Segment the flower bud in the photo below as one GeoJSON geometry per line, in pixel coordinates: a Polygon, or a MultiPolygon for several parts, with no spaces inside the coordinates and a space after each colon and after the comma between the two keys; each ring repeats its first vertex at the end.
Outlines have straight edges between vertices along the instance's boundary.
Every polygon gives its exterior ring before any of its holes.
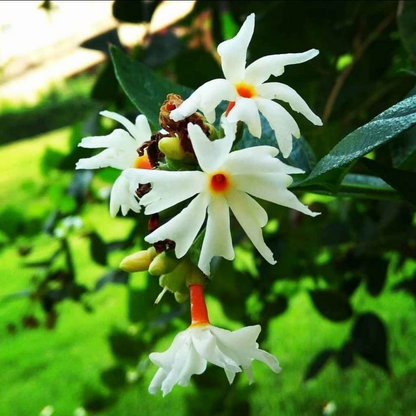
{"type": "Polygon", "coordinates": [[[123,270],[127,272],[135,272],[146,271],[157,254],[155,248],[151,247],[146,250],[142,250],[128,256],[123,259],[119,267],[123,270]]]}
{"type": "Polygon", "coordinates": [[[180,160],[184,159],[186,155],[178,137],[165,137],[160,140],[158,145],[161,152],[164,153],[167,158],[175,160],[180,160]]]}
{"type": "Polygon", "coordinates": [[[188,287],[191,285],[195,285],[195,284],[204,286],[206,281],[206,278],[202,271],[195,265],[192,263],[188,273],[186,277],[186,286],[188,287]]]}
{"type": "Polygon", "coordinates": [[[187,290],[186,285],[186,279],[191,270],[192,264],[189,260],[182,260],[176,268],[171,272],[167,274],[160,276],[159,282],[161,287],[167,288],[170,292],[174,293],[178,291],[184,292],[185,294],[187,290]]]}
{"type": "Polygon", "coordinates": [[[189,299],[189,292],[185,293],[178,291],[174,293],[175,300],[179,303],[183,303],[189,299]]]}
{"type": "Polygon", "coordinates": [[[156,256],[151,263],[148,269],[149,273],[154,276],[159,276],[167,274],[171,272],[178,266],[179,262],[176,258],[170,257],[166,252],[162,252],[162,253],[156,256]]]}

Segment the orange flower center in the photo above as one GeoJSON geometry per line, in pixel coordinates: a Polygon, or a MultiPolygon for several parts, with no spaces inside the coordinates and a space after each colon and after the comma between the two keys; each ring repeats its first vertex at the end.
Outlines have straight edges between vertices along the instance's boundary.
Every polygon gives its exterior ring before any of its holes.
{"type": "MultiPolygon", "coordinates": [[[[255,88],[251,85],[243,82],[234,85],[239,96],[245,98],[251,98],[257,95],[255,88]]],[[[229,114],[236,104],[236,102],[234,101],[230,101],[226,110],[225,115],[226,117],[229,114]]]]}
{"type": "Polygon", "coordinates": [[[256,95],[256,93],[255,88],[251,85],[242,82],[240,83],[235,85],[236,87],[237,92],[241,97],[246,98],[251,98],[256,95]]]}
{"type": "Polygon", "coordinates": [[[229,186],[229,180],[225,174],[221,173],[217,173],[217,174],[212,175],[210,179],[210,187],[212,191],[217,193],[221,193],[227,190],[229,186]]]}
{"type": "Polygon", "coordinates": [[[134,162],[133,167],[137,169],[152,169],[152,166],[148,157],[147,153],[144,153],[143,155],[136,158],[134,162]]]}

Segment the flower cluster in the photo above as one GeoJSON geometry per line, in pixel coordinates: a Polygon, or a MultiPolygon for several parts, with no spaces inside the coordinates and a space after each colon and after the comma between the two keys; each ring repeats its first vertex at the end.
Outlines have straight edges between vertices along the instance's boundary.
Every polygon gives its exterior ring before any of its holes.
{"type": "Polygon", "coordinates": [[[217,256],[229,260],[235,259],[230,222],[230,211],[260,254],[271,264],[276,264],[273,254],[264,241],[262,229],[268,222],[268,214],[257,199],[271,202],[313,217],[317,215],[301,202],[288,188],[293,183],[292,175],[304,173],[301,169],[287,164],[276,158],[280,150],[286,159],[291,152],[293,137],[300,137],[298,125],[288,111],[274,100],[286,101],[294,111],[299,112],[316,125],[322,125],[320,118],[314,114],[303,99],[289,86],[276,82],[265,83],[271,75],[280,76],[287,65],[302,63],[315,57],[319,52],[314,49],[301,53],[265,56],[246,67],[247,48],[254,32],[255,16],[251,14],[235,37],[220,44],[218,49],[225,78],[210,81],[203,85],[184,101],[178,95],[170,94],[161,108],[159,120],[162,130],[153,134],[145,116],[139,115],[134,124],[118,114],[105,111],[101,114],[122,124],[127,129],[117,129],[107,136],[84,138],[79,146],[87,148],[106,148],[101,153],[77,163],[76,169],[96,169],[110,166],[122,171],[112,189],[110,197],[110,214],[115,217],[120,209],[124,216],[131,210],[138,214],[144,206],[144,214],[150,216],[149,233],[144,240],[152,246],[147,250],[131,255],[122,262],[121,267],[128,272],[148,270],[150,274],[159,276],[163,290],[157,302],[167,290],[174,293],[176,300],[182,302],[190,296],[192,323],[187,330],[177,335],[171,347],[165,353],[152,353],[150,358],[159,368],[148,390],[153,394],[160,388],[164,395],[170,392],[175,384],[188,385],[191,375],[204,373],[208,361],[224,369],[230,384],[238,372],[245,370],[252,382],[251,361],[258,360],[264,362],[276,373],[281,370],[274,356],[260,349],[256,341],[261,329],[259,325],[245,328],[232,332],[212,326],[209,322],[203,294],[204,281],[211,274],[211,260],[217,256]],[[238,126],[246,124],[249,132],[255,137],[262,137],[261,113],[274,131],[278,146],[257,146],[235,151],[238,126]],[[200,243],[200,253],[196,266],[189,260],[187,254],[197,239],[200,243]],[[229,104],[219,121],[219,131],[214,125],[218,108],[223,100],[229,104]]]}

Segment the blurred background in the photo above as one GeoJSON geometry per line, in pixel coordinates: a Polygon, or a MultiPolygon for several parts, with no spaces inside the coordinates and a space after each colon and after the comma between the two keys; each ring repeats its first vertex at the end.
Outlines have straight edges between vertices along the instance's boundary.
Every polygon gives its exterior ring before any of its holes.
{"type": "MultiPolygon", "coordinates": [[[[284,371],[276,376],[260,363],[253,364],[257,382],[251,387],[243,374],[229,387],[222,369],[211,366],[186,389],[177,386],[167,398],[149,396],[146,389],[157,368],[147,361],[149,352],[165,350],[177,332],[186,328],[189,320],[188,304],[178,305],[168,294],[158,306],[152,305],[160,290],[157,279],[142,272],[130,275],[117,269],[122,258],[142,248],[147,228],[146,219],[134,215],[110,220],[108,209],[109,192],[118,172],[108,168],[95,172],[73,170],[77,160],[90,154],[77,146],[82,137],[109,133],[115,125],[97,114],[102,110],[113,110],[133,120],[138,113],[118,85],[108,53],[109,43],[122,48],[125,53],[179,84],[194,88],[222,74],[216,48],[221,41],[235,35],[248,13],[256,12],[256,30],[249,49],[248,63],[264,55],[319,49],[321,55],[306,64],[288,67],[281,80],[296,89],[325,123],[321,129],[298,117],[302,133],[319,159],[348,133],[415,91],[416,8],[413,2],[223,1],[4,1],[0,2],[0,352],[0,415],[131,415],[136,414],[213,415],[416,415],[416,238],[414,207],[381,193],[370,198],[299,193],[304,201],[323,214],[313,221],[289,210],[267,205],[271,218],[264,232],[278,262],[274,268],[263,262],[237,226],[235,262],[218,262],[214,280],[206,289],[212,324],[230,329],[257,323],[262,325],[261,345],[278,357],[284,371]]],[[[416,132],[414,127],[390,145],[379,149],[371,157],[408,170],[415,171],[416,132]]],[[[365,173],[365,166],[355,165],[354,173],[365,173]]]]}

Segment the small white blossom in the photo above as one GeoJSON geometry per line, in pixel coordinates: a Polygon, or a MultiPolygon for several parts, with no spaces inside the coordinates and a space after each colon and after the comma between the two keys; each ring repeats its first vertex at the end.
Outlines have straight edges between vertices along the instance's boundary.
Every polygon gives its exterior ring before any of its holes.
{"type": "MultiPolygon", "coordinates": [[[[107,167],[112,167],[121,170],[123,170],[140,165],[140,158],[138,157],[137,150],[143,143],[151,138],[151,130],[145,115],[139,115],[134,124],[124,117],[118,114],[108,111],[104,111],[99,114],[119,122],[128,130],[117,129],[107,136],[97,136],[84,138],[78,146],[88,148],[104,148],[106,149],[94,156],[89,158],[80,159],[76,165],[76,169],[95,169],[107,167]]],[[[117,214],[121,206],[122,215],[126,215],[130,209],[137,213],[140,212],[140,206],[135,196],[134,190],[121,175],[116,181],[113,186],[110,197],[110,213],[114,218],[117,214]]]]}
{"type": "Polygon", "coordinates": [[[268,222],[267,213],[252,196],[297,210],[312,217],[317,215],[300,202],[294,194],[287,189],[293,180],[289,174],[304,173],[300,169],[287,165],[276,158],[278,150],[271,146],[261,146],[230,152],[235,136],[235,125],[223,118],[222,123],[226,136],[222,139],[210,141],[199,126],[189,123],[188,131],[197,159],[202,171],[169,171],[134,169],[129,169],[122,173],[133,185],[140,183],[151,183],[152,190],[141,198],[140,203],[146,207],[145,213],[149,215],[160,212],[192,197],[198,195],[180,213],[146,237],[145,240],[150,244],[167,239],[176,242],[175,251],[177,258],[183,257],[188,251],[205,221],[208,212],[207,224],[198,265],[205,274],[210,275],[210,260],[215,256],[220,256],[233,261],[234,253],[230,228],[229,208],[261,255],[271,264],[275,264],[272,252],[265,244],[261,230],[268,222]]]}
{"type": "Polygon", "coordinates": [[[261,331],[260,325],[247,327],[234,331],[225,330],[208,324],[192,326],[177,335],[169,349],[163,353],[152,353],[149,358],[155,364],[160,367],[149,386],[149,392],[156,395],[160,388],[164,396],[171,392],[172,388],[177,384],[181,386],[188,386],[192,374],[200,375],[206,370],[207,362],[223,368],[231,385],[237,373],[245,370],[249,378],[250,384],[254,381],[251,364],[253,360],[258,360],[268,365],[270,369],[276,373],[281,371],[278,361],[272,354],[260,349],[256,341],[261,331]]]}
{"type": "Polygon", "coordinates": [[[230,122],[242,121],[246,123],[252,135],[259,138],[261,134],[261,122],[259,111],[267,119],[276,136],[279,147],[284,157],[288,157],[292,149],[292,135],[298,139],[300,133],[297,123],[284,107],[272,100],[276,99],[287,102],[293,110],[302,114],[315,125],[322,125],[321,119],[315,115],[306,103],[295,90],[284,84],[276,82],[265,83],[271,75],[278,76],[284,74],[285,66],[305,62],[315,57],[320,52],[314,49],[301,53],[278,54],[262,57],[254,62],[246,68],[246,61],[247,49],[253,35],[255,23],[255,15],[251,13],[235,37],[220,44],[218,49],[225,78],[212,80],[202,85],[170,115],[173,120],[177,121],[189,116],[199,109],[203,112],[210,124],[215,121],[215,109],[223,101],[231,102],[226,113],[230,122]]]}

